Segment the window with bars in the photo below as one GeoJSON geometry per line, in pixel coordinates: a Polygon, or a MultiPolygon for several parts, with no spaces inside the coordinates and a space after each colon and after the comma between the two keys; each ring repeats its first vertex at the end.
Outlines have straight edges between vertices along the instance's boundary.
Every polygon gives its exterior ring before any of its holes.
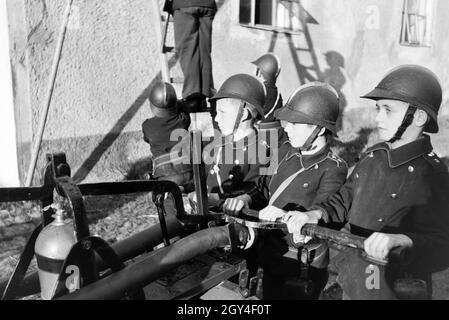
{"type": "Polygon", "coordinates": [[[311,23],[317,23],[303,8],[299,0],[240,0],[239,23],[243,25],[257,27],[267,29],[277,29],[293,31],[300,31],[303,21],[311,23]]]}
{"type": "Polygon", "coordinates": [[[435,0],[404,0],[402,23],[400,42],[401,45],[421,47],[430,47],[432,44],[433,22],[435,6],[435,0]]]}

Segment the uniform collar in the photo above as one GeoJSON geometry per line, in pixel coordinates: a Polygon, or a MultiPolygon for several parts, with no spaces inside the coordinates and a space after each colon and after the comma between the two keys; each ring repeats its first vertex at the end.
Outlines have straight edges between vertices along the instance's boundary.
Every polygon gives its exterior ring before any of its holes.
{"type": "Polygon", "coordinates": [[[432,152],[433,148],[431,144],[430,138],[428,135],[424,135],[423,137],[416,140],[405,145],[395,149],[391,149],[387,143],[381,143],[374,146],[368,149],[366,153],[374,152],[380,150],[385,150],[388,156],[389,166],[393,168],[400,166],[409,162],[421,156],[432,152]]]}
{"type": "Polygon", "coordinates": [[[289,152],[288,159],[289,159],[294,156],[297,156],[300,160],[303,168],[308,169],[321,162],[329,155],[330,149],[329,145],[327,145],[317,152],[317,153],[309,155],[301,155],[301,154],[298,150],[298,148],[293,148],[292,146],[289,152]]]}
{"type": "Polygon", "coordinates": [[[266,80],[265,82],[264,80],[264,85],[268,87],[275,88],[277,89],[276,85],[276,81],[270,80],[266,80]]]}

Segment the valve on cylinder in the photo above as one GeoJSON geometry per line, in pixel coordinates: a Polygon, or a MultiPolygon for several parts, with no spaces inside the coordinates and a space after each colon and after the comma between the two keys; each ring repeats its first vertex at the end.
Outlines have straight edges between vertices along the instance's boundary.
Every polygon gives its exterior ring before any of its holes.
{"type": "Polygon", "coordinates": [[[55,294],[58,278],[64,263],[72,247],[76,242],[75,230],[71,221],[66,221],[66,216],[61,204],[57,203],[50,206],[55,210],[54,221],[45,227],[40,233],[36,241],[35,248],[35,254],[37,261],[39,278],[41,290],[41,298],[44,300],[51,300],[55,294]]]}

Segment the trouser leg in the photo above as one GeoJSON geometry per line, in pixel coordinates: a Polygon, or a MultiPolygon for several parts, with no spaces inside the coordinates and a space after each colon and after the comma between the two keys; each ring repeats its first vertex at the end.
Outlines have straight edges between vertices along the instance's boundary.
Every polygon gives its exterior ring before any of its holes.
{"type": "Polygon", "coordinates": [[[185,98],[192,94],[201,92],[201,78],[199,45],[199,20],[196,14],[196,8],[182,8],[174,11],[175,42],[180,61],[180,65],[184,75],[183,98],[185,98]]]}
{"type": "Polygon", "coordinates": [[[212,47],[212,31],[213,21],[215,14],[215,10],[206,8],[201,9],[202,14],[199,19],[199,55],[200,59],[201,79],[202,94],[207,97],[212,97],[212,92],[211,90],[214,86],[213,80],[212,65],[211,55],[212,47]]]}

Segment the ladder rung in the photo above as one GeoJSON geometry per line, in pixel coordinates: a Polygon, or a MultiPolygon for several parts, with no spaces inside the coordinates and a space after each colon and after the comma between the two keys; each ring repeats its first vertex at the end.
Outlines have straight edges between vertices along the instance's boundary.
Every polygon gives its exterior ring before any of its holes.
{"type": "Polygon", "coordinates": [[[171,83],[179,84],[183,84],[184,82],[184,78],[178,77],[173,77],[175,78],[170,78],[171,83]]]}
{"type": "Polygon", "coordinates": [[[305,48],[297,47],[296,50],[300,51],[304,51],[305,53],[305,51],[310,52],[311,50],[307,48],[305,48]]]}
{"type": "Polygon", "coordinates": [[[177,51],[175,47],[165,46],[163,46],[163,53],[176,53],[177,51]]]}

